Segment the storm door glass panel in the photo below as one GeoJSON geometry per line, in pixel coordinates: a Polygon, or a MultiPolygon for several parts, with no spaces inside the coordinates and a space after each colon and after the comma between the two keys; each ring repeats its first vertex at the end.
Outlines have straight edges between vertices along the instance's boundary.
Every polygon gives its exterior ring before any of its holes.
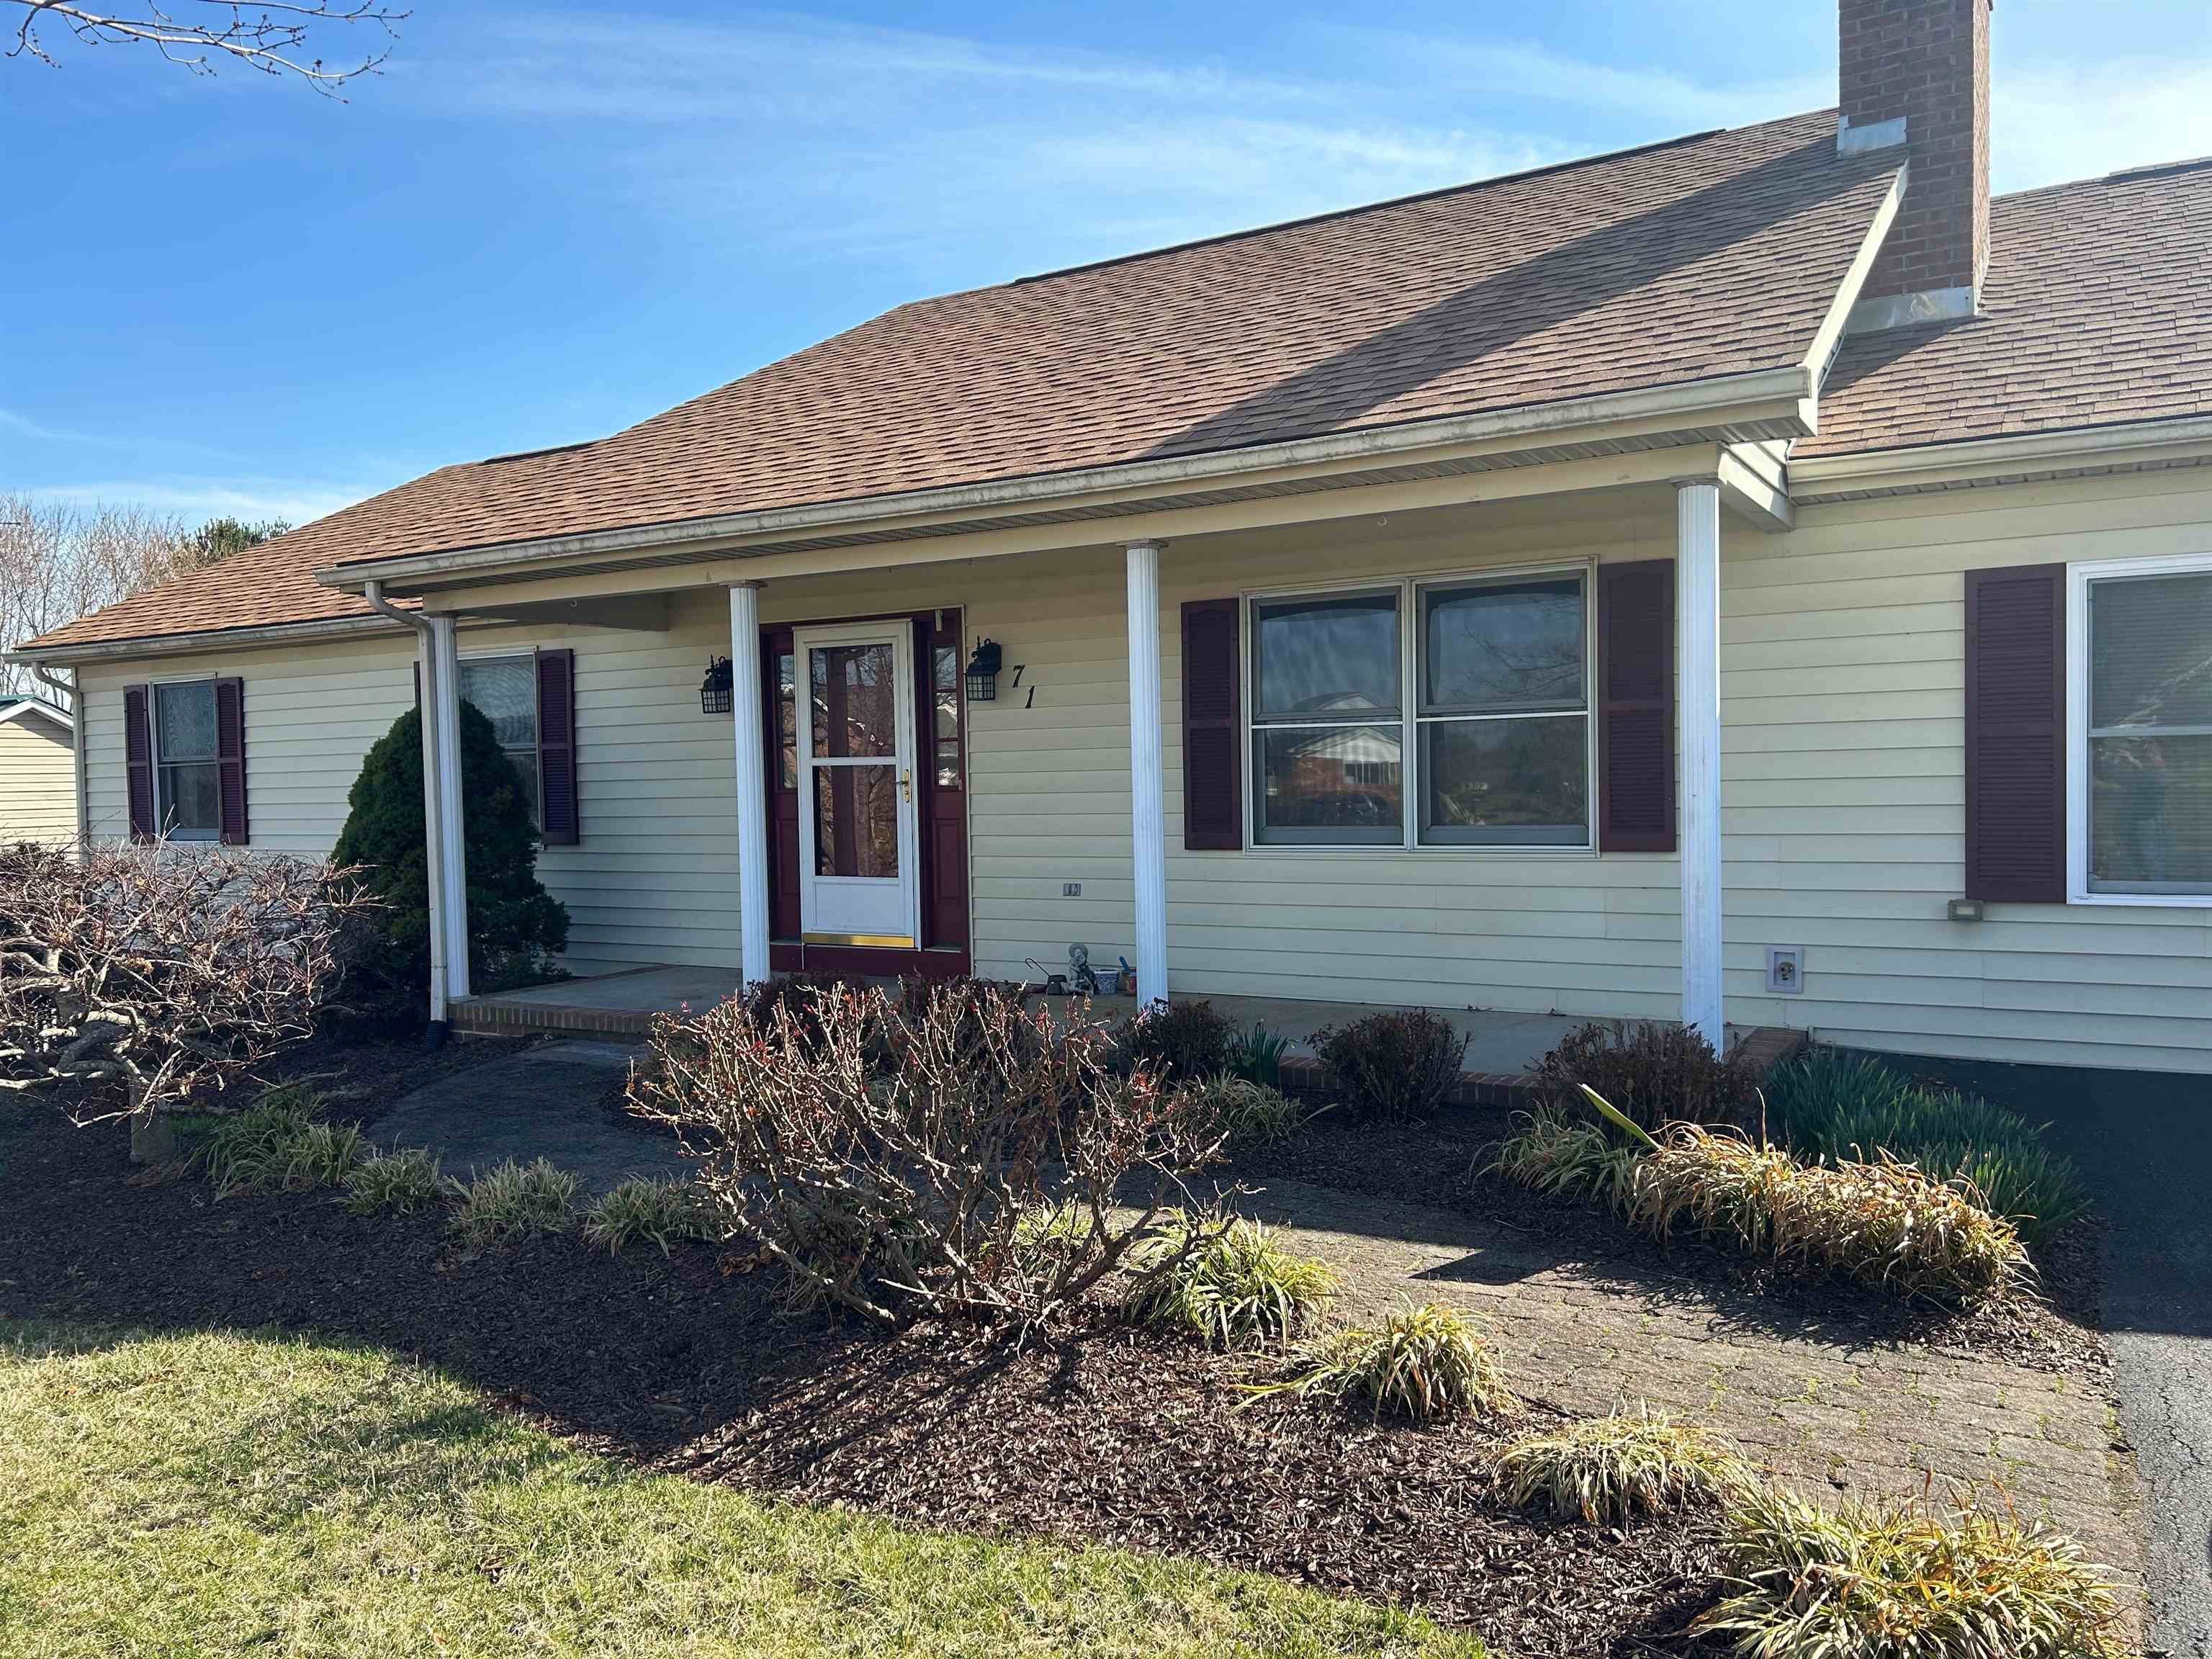
{"type": "Polygon", "coordinates": [[[888,643],[816,647],[809,652],[813,698],[812,753],[817,759],[891,757],[896,754],[896,649],[888,643]]]}
{"type": "Polygon", "coordinates": [[[900,872],[898,849],[898,795],[895,766],[890,764],[817,765],[815,769],[816,875],[895,878],[900,872]]]}
{"type": "Polygon", "coordinates": [[[212,680],[155,687],[161,816],[164,833],[183,840],[210,840],[221,836],[221,815],[215,690],[212,680]]]}
{"type": "Polygon", "coordinates": [[[460,665],[459,694],[490,722],[502,751],[516,772],[523,800],[528,806],[533,824],[542,824],[539,795],[536,660],[532,655],[464,659],[460,665]]]}
{"type": "Polygon", "coordinates": [[[2089,586],[2089,887],[2095,891],[2191,894],[2212,893],[2212,573],[2094,580],[2089,586]]]}

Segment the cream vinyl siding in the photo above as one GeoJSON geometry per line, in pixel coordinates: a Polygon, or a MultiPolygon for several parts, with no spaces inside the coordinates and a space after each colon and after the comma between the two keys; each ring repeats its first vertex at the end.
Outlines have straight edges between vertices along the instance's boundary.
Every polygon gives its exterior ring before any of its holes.
{"type": "Polygon", "coordinates": [[[26,841],[58,844],[74,842],[77,835],[75,757],[67,732],[58,732],[43,720],[24,716],[0,723],[0,847],[26,841]]]}

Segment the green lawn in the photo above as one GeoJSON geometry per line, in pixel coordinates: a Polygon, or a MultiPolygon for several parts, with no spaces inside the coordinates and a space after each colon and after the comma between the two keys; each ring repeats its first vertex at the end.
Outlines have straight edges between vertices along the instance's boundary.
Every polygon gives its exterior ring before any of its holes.
{"type": "Polygon", "coordinates": [[[229,1334],[149,1338],[0,1324],[0,1656],[53,1656],[380,1655],[1480,1655],[1480,1645],[1408,1613],[1308,1593],[1271,1579],[1119,1552],[987,1541],[748,1498],[577,1453],[494,1409],[467,1387],[375,1351],[229,1334]]]}

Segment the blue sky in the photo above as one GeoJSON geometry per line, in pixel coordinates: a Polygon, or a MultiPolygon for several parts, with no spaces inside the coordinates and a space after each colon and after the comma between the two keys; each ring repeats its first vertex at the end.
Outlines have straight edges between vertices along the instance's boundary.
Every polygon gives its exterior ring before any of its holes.
{"type": "MultiPolygon", "coordinates": [[[[446,462],[601,435],[912,297],[1833,101],[1833,9],[1821,0],[1590,0],[1574,4],[963,6],[842,4],[800,12],[647,2],[638,10],[418,0],[386,70],[338,103],[241,71],[196,79],[137,49],[50,41],[61,66],[0,59],[0,151],[19,161],[0,247],[0,490],[302,520],[446,462]]],[[[1996,15],[1995,165],[2000,191],[2212,152],[2212,9],[2199,0],[2003,0],[1996,15]]]]}

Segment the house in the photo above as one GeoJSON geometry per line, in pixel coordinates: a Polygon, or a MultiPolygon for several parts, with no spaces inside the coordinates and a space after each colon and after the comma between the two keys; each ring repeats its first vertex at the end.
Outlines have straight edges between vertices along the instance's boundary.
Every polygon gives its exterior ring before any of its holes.
{"type": "MultiPolygon", "coordinates": [[[[365,749],[422,690],[443,891],[458,892],[457,698],[489,714],[538,793],[547,885],[570,907],[576,973],[685,963],[735,983],[790,968],[1017,975],[1076,941],[1136,963],[1142,996],[1237,994],[1797,1027],[1889,1050],[2212,1071],[2212,163],[2158,167],[1990,199],[1988,0],[1840,0],[1840,106],[913,303],[602,441],[450,466],[21,647],[16,658],[74,671],[84,704],[90,830],[325,853],[365,749]]],[[[466,1017],[466,961],[449,950],[433,995],[466,1017]]]]}
{"type": "Polygon", "coordinates": [[[27,841],[65,845],[77,839],[77,770],[74,726],[70,713],[40,697],[0,694],[0,848],[27,841]]]}

